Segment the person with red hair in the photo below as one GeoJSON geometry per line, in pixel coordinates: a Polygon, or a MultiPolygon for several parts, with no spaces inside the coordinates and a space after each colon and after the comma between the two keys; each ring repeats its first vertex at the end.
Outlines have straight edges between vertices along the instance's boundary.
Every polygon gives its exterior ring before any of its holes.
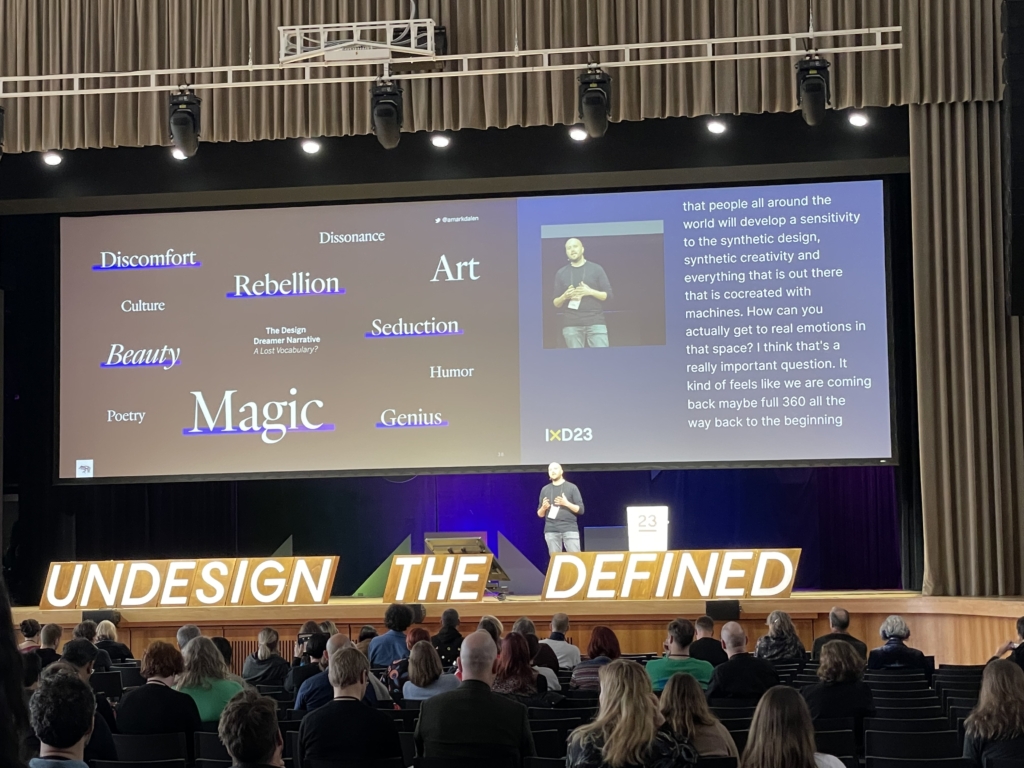
{"type": "Polygon", "coordinates": [[[493,692],[529,698],[547,693],[546,679],[533,670],[527,638],[522,634],[517,632],[510,632],[502,641],[501,649],[496,672],[496,677],[492,687],[493,692]]]}
{"type": "MultiPolygon", "coordinates": [[[[388,691],[394,698],[401,698],[404,686],[409,679],[409,660],[408,656],[393,662],[388,666],[387,677],[388,691]]],[[[409,629],[406,634],[406,642],[409,652],[415,644],[423,640],[430,640],[430,633],[424,627],[415,627],[409,629]]]]}
{"type": "Polygon", "coordinates": [[[596,626],[592,631],[591,637],[587,650],[587,658],[574,668],[569,685],[570,689],[579,690],[600,690],[599,674],[602,667],[621,656],[620,644],[613,630],[606,626],[596,626]]]}

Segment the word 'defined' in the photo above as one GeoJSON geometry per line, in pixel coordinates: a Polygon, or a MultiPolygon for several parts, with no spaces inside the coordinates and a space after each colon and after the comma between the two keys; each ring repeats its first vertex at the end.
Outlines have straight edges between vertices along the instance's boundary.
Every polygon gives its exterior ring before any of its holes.
{"type": "Polygon", "coordinates": [[[328,601],[338,563],[337,556],[318,557],[233,558],[187,559],[148,561],[52,562],[50,566],[40,606],[42,610],[202,606],[302,605],[324,604],[328,601]]]}

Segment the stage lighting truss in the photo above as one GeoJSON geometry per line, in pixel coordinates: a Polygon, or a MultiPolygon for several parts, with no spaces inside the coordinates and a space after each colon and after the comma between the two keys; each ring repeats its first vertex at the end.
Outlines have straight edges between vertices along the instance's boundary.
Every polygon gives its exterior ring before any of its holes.
{"type": "Polygon", "coordinates": [[[277,63],[110,72],[70,73],[0,77],[0,99],[179,91],[184,83],[193,91],[310,85],[472,77],[539,72],[582,71],[595,67],[605,70],[675,64],[781,58],[802,58],[809,49],[821,55],[902,49],[901,26],[802,32],[783,34],[541,49],[448,54],[441,30],[432,19],[410,19],[399,21],[290,26],[279,28],[280,49],[277,63]]]}

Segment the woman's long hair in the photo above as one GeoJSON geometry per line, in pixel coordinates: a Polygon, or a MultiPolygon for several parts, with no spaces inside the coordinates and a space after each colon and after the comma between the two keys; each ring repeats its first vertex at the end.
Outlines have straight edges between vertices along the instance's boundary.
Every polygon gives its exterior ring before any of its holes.
{"type": "Polygon", "coordinates": [[[523,686],[535,685],[537,674],[532,668],[529,646],[525,636],[517,632],[511,632],[502,640],[496,675],[496,682],[514,680],[523,686]]]}
{"type": "Polygon", "coordinates": [[[279,638],[278,632],[274,629],[266,626],[259,634],[257,656],[259,660],[267,660],[277,653],[279,638]]]}
{"type": "Polygon", "coordinates": [[[29,730],[28,718],[22,686],[24,677],[23,662],[14,629],[11,605],[5,582],[0,576],[0,768],[23,768],[19,752],[23,737],[29,730]]]}
{"type": "Polygon", "coordinates": [[[678,737],[685,737],[692,740],[697,726],[712,726],[717,720],[708,706],[706,697],[698,682],[693,676],[686,673],[675,673],[667,682],[660,699],[660,708],[671,731],[678,737]]]}
{"type": "Polygon", "coordinates": [[[856,682],[862,680],[866,664],[865,659],[859,655],[849,642],[838,640],[833,640],[824,644],[821,651],[819,668],[817,674],[821,681],[835,683],[856,682]]]}
{"type": "Polygon", "coordinates": [[[1016,664],[1008,660],[997,660],[989,663],[984,671],[978,704],[965,721],[965,729],[968,736],[991,740],[1003,740],[1024,736],[1024,671],[1016,664]]]}
{"type": "Polygon", "coordinates": [[[229,671],[222,655],[210,638],[203,636],[192,639],[187,643],[182,651],[184,663],[184,670],[179,679],[179,688],[198,688],[209,689],[211,680],[221,680],[227,678],[229,671]]]}
{"type": "Polygon", "coordinates": [[[783,611],[777,610],[771,612],[768,617],[766,622],[769,629],[769,635],[774,638],[782,638],[796,635],[796,631],[789,614],[783,611]]]}
{"type": "Polygon", "coordinates": [[[813,726],[809,709],[799,692],[795,689],[777,685],[765,693],[755,710],[749,731],[748,740],[739,764],[739,768],[815,768],[815,747],[813,726]]]}
{"type": "Polygon", "coordinates": [[[421,688],[425,688],[437,681],[443,673],[442,663],[437,651],[429,640],[420,640],[414,644],[410,652],[408,671],[409,675],[409,681],[421,688]]]}
{"type": "Polygon", "coordinates": [[[570,736],[570,742],[584,745],[591,743],[601,744],[602,762],[611,768],[620,768],[627,765],[643,764],[648,752],[658,733],[657,718],[657,707],[649,677],[641,665],[629,659],[617,659],[602,667],[599,672],[601,688],[599,713],[593,722],[575,729],[570,736]]]}

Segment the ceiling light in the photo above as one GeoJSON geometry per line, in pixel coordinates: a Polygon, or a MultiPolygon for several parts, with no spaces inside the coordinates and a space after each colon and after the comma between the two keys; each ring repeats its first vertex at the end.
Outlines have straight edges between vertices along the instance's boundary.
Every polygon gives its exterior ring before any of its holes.
{"type": "Polygon", "coordinates": [[[849,115],[849,121],[851,125],[859,128],[868,125],[869,121],[865,114],[858,112],[854,112],[849,115]]]}
{"type": "Polygon", "coordinates": [[[586,130],[580,126],[575,126],[570,129],[569,135],[572,139],[576,141],[585,141],[588,137],[586,130]]]}
{"type": "Polygon", "coordinates": [[[579,77],[578,100],[579,115],[582,120],[587,133],[592,138],[598,138],[604,135],[607,130],[610,114],[611,88],[611,77],[598,68],[594,68],[579,77]]]}
{"type": "Polygon", "coordinates": [[[450,143],[450,139],[446,136],[438,134],[431,137],[431,142],[435,147],[442,148],[448,147],[450,143]]]}
{"type": "Polygon", "coordinates": [[[183,160],[187,159],[187,155],[181,150],[177,148],[173,148],[171,153],[173,158],[176,160],[183,160]]]}
{"type": "Polygon", "coordinates": [[[726,130],[726,125],[722,121],[715,119],[708,121],[707,126],[708,131],[714,134],[723,134],[726,130]]]}
{"type": "Polygon", "coordinates": [[[308,139],[303,141],[301,145],[303,151],[308,154],[314,154],[318,152],[321,148],[319,142],[314,140],[308,139]]]}
{"type": "Polygon", "coordinates": [[[814,53],[810,53],[796,65],[797,73],[797,102],[806,123],[811,126],[817,125],[824,120],[827,106],[831,102],[829,68],[831,63],[814,53]]]}
{"type": "Polygon", "coordinates": [[[62,158],[59,153],[53,152],[47,152],[42,155],[43,160],[47,165],[54,166],[58,165],[62,162],[62,158]]]}
{"type": "Polygon", "coordinates": [[[182,153],[186,158],[191,157],[197,152],[199,139],[201,132],[201,100],[192,92],[170,93],[168,100],[169,109],[168,126],[172,145],[182,153]]]}

